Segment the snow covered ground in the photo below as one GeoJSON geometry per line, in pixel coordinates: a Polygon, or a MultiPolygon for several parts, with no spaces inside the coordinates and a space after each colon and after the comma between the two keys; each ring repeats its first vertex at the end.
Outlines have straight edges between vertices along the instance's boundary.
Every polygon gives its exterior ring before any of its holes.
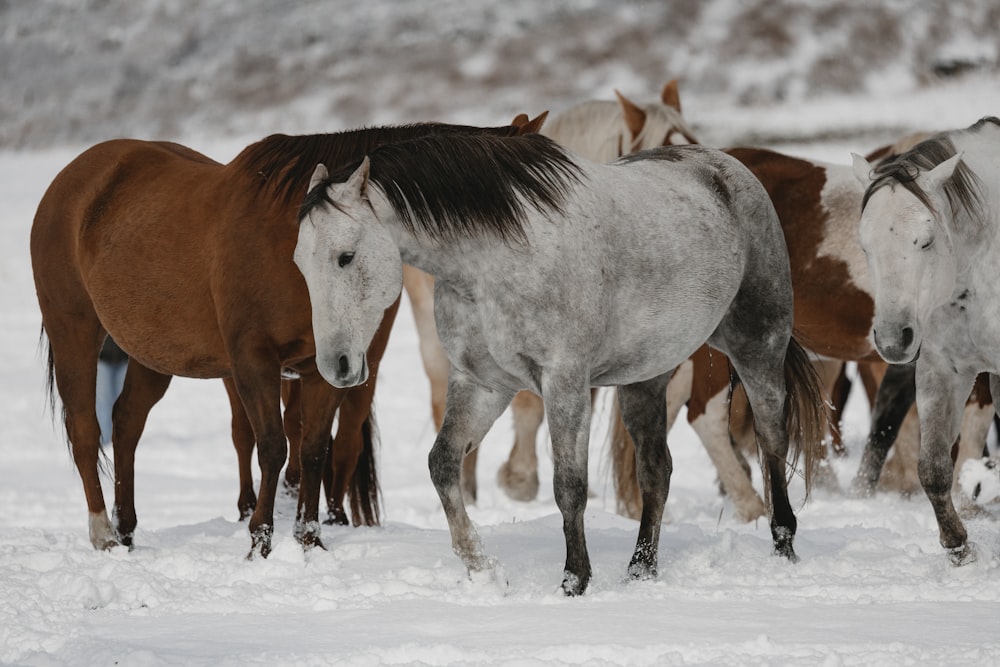
{"type": "MultiPolygon", "coordinates": [[[[1000,660],[996,615],[1000,598],[1000,507],[966,523],[980,558],[964,568],[952,568],[938,543],[936,525],[927,499],[880,495],[867,501],[819,490],[806,503],[798,480],[791,485],[799,519],[796,565],[773,556],[767,523],[742,525],[716,489],[714,471],[691,430],[682,424],[670,434],[675,469],[661,541],[660,576],[650,583],[624,581],[638,523],[615,515],[603,443],[607,401],[600,403],[591,450],[591,497],[586,519],[594,577],[587,595],[568,600],[559,593],[564,546],[543,430],[540,497],[532,504],[509,501],[493,481],[512,439],[509,416],[504,416],[487,438],[480,457],[480,501],[470,513],[507,574],[508,586],[470,582],[451,548],[445,520],[425,466],[434,433],[412,319],[404,303],[383,364],[376,403],[382,439],[380,458],[385,524],[378,528],[323,527],[327,551],[303,552],[290,534],[294,500],[279,499],[274,552],[268,560],[245,561],[250,538],[236,511],[236,457],[229,440],[229,409],[221,382],[178,379],[152,414],[137,456],[137,547],[96,553],[87,539],[85,501],[59,425],[47,412],[37,340],[40,320],[31,277],[27,240],[35,207],[53,176],[86,145],[79,137],[0,154],[0,434],[0,663],[21,665],[470,665],[776,665],[997,664],[1000,660]]],[[[849,150],[866,151],[900,130],[960,127],[1000,111],[1000,78],[985,72],[933,86],[896,86],[820,98],[807,95],[778,104],[750,106],[682,89],[685,112],[708,144],[755,140],[797,154],[846,163],[849,150]]],[[[234,122],[221,139],[207,120],[171,137],[225,162],[247,143],[273,131],[302,132],[312,128],[300,118],[322,118],[329,103],[305,100],[283,126],[280,112],[234,122]]],[[[846,419],[847,458],[833,462],[842,489],[854,475],[867,426],[867,406],[862,399],[851,402],[846,419]]],[[[489,125],[509,119],[506,106],[488,114],[483,104],[459,119],[489,125]]],[[[535,93],[523,99],[525,112],[566,106],[535,93]]],[[[624,74],[626,92],[641,99],[636,80],[624,74]]],[[[427,116],[398,116],[383,121],[423,120],[427,116]]],[[[184,3],[157,2],[164,12],[184,3]]]]}

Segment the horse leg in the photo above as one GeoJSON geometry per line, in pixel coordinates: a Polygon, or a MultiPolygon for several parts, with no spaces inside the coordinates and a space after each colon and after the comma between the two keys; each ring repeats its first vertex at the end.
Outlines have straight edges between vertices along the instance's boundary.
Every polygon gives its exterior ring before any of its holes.
{"type": "Polygon", "coordinates": [[[619,387],[618,394],[622,417],[635,445],[637,476],[642,498],[642,508],[639,531],[636,546],[628,568],[628,575],[634,579],[654,578],[657,573],[658,547],[662,517],[669,490],[669,484],[672,471],[672,462],[667,442],[667,414],[665,396],[670,372],[647,381],[630,385],[619,387]]]}
{"type": "MultiPolygon", "coordinates": [[[[609,431],[609,454],[612,459],[613,478],[616,497],[616,510],[619,514],[637,520],[641,518],[642,504],[641,494],[637,482],[636,460],[634,445],[622,420],[618,398],[616,392],[611,409],[611,427],[609,431]]],[[[682,407],[687,404],[691,396],[692,386],[693,363],[690,359],[683,362],[673,373],[666,388],[667,432],[671,429],[682,407]]]]}
{"type": "Polygon", "coordinates": [[[245,521],[253,511],[256,504],[256,495],[253,482],[252,464],[255,441],[252,427],[247,417],[246,412],[237,392],[235,385],[230,378],[224,378],[223,381],[230,404],[231,412],[231,438],[237,454],[240,490],[237,504],[239,513],[239,521],[245,521]]]}
{"type": "Polygon", "coordinates": [[[302,433],[299,455],[301,473],[294,530],[295,538],[306,548],[316,546],[324,548],[320,538],[319,503],[323,476],[329,467],[330,435],[334,418],[348,390],[335,388],[326,383],[319,373],[300,378],[301,387],[300,402],[302,433]]]}
{"type": "MultiPolygon", "coordinates": [[[[591,566],[585,540],[584,517],[588,493],[588,457],[590,422],[592,407],[586,373],[544,374],[541,385],[552,444],[554,471],[553,483],[555,499],[563,517],[563,526],[566,545],[566,557],[562,587],[564,594],[572,596],[584,594],[591,577],[591,566]]],[[[665,409],[665,379],[660,397],[665,409]]],[[[660,426],[665,437],[665,415],[660,426]]],[[[654,529],[647,525],[647,533],[654,529]]]]}
{"type": "Polygon", "coordinates": [[[991,395],[989,391],[989,377],[987,373],[982,373],[977,376],[973,390],[969,399],[963,410],[963,414],[954,465],[953,486],[954,491],[960,491],[959,479],[962,467],[969,459],[981,459],[984,455],[985,445],[994,412],[991,395]]]}
{"type": "Polygon", "coordinates": [[[744,459],[735,450],[730,435],[730,403],[729,390],[730,382],[729,361],[725,355],[706,346],[702,346],[692,357],[693,368],[691,398],[688,404],[688,420],[716,468],[722,488],[731,500],[740,519],[749,522],[767,514],[763,501],[753,487],[744,459]]]}
{"type": "Polygon", "coordinates": [[[428,457],[430,476],[440,499],[449,525],[453,550],[461,559],[471,574],[491,569],[495,564],[495,560],[486,556],[479,537],[467,513],[461,486],[461,471],[462,459],[469,450],[478,446],[490,428],[511,402],[515,392],[507,392],[485,387],[474,382],[464,373],[453,368],[450,373],[446,410],[443,423],[428,457]]]}
{"type": "MultiPolygon", "coordinates": [[[[257,502],[247,527],[251,537],[251,548],[246,558],[251,559],[258,554],[265,558],[270,554],[274,525],[273,515],[280,472],[285,463],[287,452],[287,443],[284,433],[280,402],[280,366],[276,359],[271,363],[249,355],[233,355],[233,381],[254,431],[261,477],[257,502]]],[[[253,344],[232,345],[231,349],[238,351],[260,349],[253,344]]]]}
{"type": "Polygon", "coordinates": [[[301,470],[300,451],[303,437],[301,405],[301,380],[281,380],[281,396],[284,407],[283,416],[283,428],[288,441],[289,453],[284,478],[284,487],[290,492],[295,492],[299,488],[301,477],[301,470]]]}
{"type": "Polygon", "coordinates": [[[403,264],[403,286],[410,300],[419,342],[419,348],[423,364],[431,386],[432,414],[436,430],[440,430],[445,413],[448,375],[450,364],[441,344],[435,323],[433,298],[434,280],[432,276],[409,265],[403,264]]]}
{"type": "MultiPolygon", "coordinates": [[[[968,544],[966,531],[952,500],[953,463],[951,456],[952,447],[959,434],[963,412],[976,375],[967,375],[950,371],[939,371],[925,350],[916,368],[916,397],[921,436],[918,474],[923,488],[934,510],[938,525],[940,543],[946,549],[953,564],[960,565],[975,559],[975,554],[968,544]]],[[[950,362],[942,360],[938,362],[942,367],[950,369],[950,362]]]]}
{"type": "Polygon", "coordinates": [[[64,316],[66,310],[62,303],[47,307],[40,294],[40,302],[43,307],[43,327],[49,341],[49,366],[63,406],[64,421],[73,459],[82,483],[88,508],[88,526],[89,538],[95,549],[110,549],[120,544],[108,516],[99,475],[100,427],[96,413],[96,384],[98,352],[106,335],[95,314],[83,320],[64,316]]]}
{"type": "Polygon", "coordinates": [[[889,450],[897,437],[900,426],[915,399],[914,364],[905,365],[889,365],[877,391],[873,407],[872,424],[858,470],[852,484],[852,494],[859,496],[871,496],[874,492],[889,450]]]}
{"type": "Polygon", "coordinates": [[[498,484],[510,498],[520,501],[530,501],[536,499],[539,487],[538,462],[536,446],[537,434],[544,418],[544,404],[541,398],[529,391],[520,391],[514,398],[511,405],[514,420],[515,442],[508,459],[499,469],[497,475],[498,484]]]}
{"type": "Polygon", "coordinates": [[[117,523],[117,531],[123,545],[131,547],[137,521],[134,502],[135,452],[151,409],[164,395],[173,377],[159,373],[141,365],[134,359],[130,359],[122,392],[113,409],[113,445],[115,456],[115,498],[114,513],[117,523]]]}
{"type": "Polygon", "coordinates": [[[830,423],[832,450],[835,456],[844,457],[847,453],[843,440],[840,426],[853,383],[847,374],[847,363],[840,363],[839,371],[833,382],[830,390],[831,418],[830,423]]]}

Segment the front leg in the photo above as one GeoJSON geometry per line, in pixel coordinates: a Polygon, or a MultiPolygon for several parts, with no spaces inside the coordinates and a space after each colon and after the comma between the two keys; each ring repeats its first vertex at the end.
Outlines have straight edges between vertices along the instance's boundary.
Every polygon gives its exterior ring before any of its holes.
{"type": "Polygon", "coordinates": [[[454,552],[461,558],[471,574],[490,569],[495,563],[484,553],[478,534],[467,513],[461,486],[461,472],[462,460],[466,453],[479,445],[495,421],[511,402],[514,392],[489,388],[477,383],[464,372],[454,368],[450,371],[444,420],[428,458],[430,475],[440,499],[449,524],[454,552]]]}
{"type": "Polygon", "coordinates": [[[920,481],[936,515],[940,542],[949,553],[953,564],[960,565],[976,559],[967,542],[967,532],[955,508],[951,494],[953,470],[951,455],[952,445],[959,434],[966,401],[975,379],[975,374],[953,370],[950,362],[924,349],[917,363],[916,378],[916,399],[921,432],[918,469],[920,481]]]}

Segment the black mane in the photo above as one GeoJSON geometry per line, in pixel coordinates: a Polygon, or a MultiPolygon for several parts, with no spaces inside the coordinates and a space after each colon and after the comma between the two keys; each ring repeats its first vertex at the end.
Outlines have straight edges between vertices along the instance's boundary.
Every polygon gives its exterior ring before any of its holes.
{"type": "Polygon", "coordinates": [[[369,127],[329,134],[295,135],[274,134],[248,146],[229,164],[229,168],[259,175],[276,198],[285,205],[298,201],[304,195],[311,176],[317,164],[324,163],[331,172],[340,170],[344,165],[356,163],[378,146],[437,134],[487,134],[499,136],[511,136],[519,130],[516,126],[479,127],[438,123],[419,123],[394,126],[369,127]]]}
{"type": "MultiPolygon", "coordinates": [[[[913,194],[925,207],[936,213],[928,194],[916,181],[920,173],[931,169],[957,154],[949,133],[942,133],[921,142],[908,151],[884,161],[873,169],[873,180],[865,192],[862,203],[862,211],[871,197],[878,189],[897,183],[913,194]]],[[[966,210],[974,220],[982,223],[984,219],[984,205],[982,197],[982,184],[976,174],[960,160],[952,176],[944,185],[944,191],[949,203],[953,217],[962,209],[966,210]]],[[[988,123],[1000,125],[1000,119],[993,117],[985,117],[965,131],[976,132],[988,123]]]]}
{"type": "MultiPolygon", "coordinates": [[[[548,138],[537,134],[505,138],[485,134],[473,135],[426,136],[401,143],[383,145],[370,153],[369,182],[383,193],[406,229],[412,233],[422,232],[435,239],[498,237],[506,242],[523,239],[528,205],[541,212],[553,210],[559,212],[572,183],[579,181],[582,171],[565,150],[548,138]]],[[[331,184],[345,182],[361,163],[360,158],[354,164],[336,173],[308,194],[300,210],[300,220],[317,205],[332,204],[327,192],[331,184]]]]}

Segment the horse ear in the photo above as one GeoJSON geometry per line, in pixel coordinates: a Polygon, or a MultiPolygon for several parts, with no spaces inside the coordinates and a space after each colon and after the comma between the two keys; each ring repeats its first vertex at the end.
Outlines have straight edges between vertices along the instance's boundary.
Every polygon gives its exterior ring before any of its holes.
{"type": "Polygon", "coordinates": [[[359,198],[363,199],[368,196],[368,185],[369,179],[370,161],[367,155],[360,165],[347,180],[344,186],[343,192],[356,194],[359,198]]]}
{"type": "Polygon", "coordinates": [[[328,179],[328,171],[324,164],[319,163],[315,168],[310,180],[307,192],[310,192],[317,186],[328,179]]]}
{"type": "Polygon", "coordinates": [[[679,114],[681,111],[681,105],[679,97],[678,84],[678,79],[673,79],[665,85],[661,93],[661,100],[665,105],[674,108],[679,114]]]}
{"type": "Polygon", "coordinates": [[[873,168],[871,164],[863,157],[856,153],[852,153],[853,166],[853,171],[856,177],[862,185],[867,188],[872,180],[871,173],[873,168]]]}
{"type": "Polygon", "coordinates": [[[546,110],[533,119],[529,120],[526,114],[521,114],[516,118],[512,124],[518,128],[515,136],[520,136],[530,134],[539,133],[549,112],[546,110]],[[516,122],[523,116],[524,120],[520,123],[516,122]]]}
{"type": "Polygon", "coordinates": [[[624,116],[624,119],[633,140],[640,135],[645,124],[646,120],[646,114],[641,108],[626,98],[616,89],[615,93],[624,116]]]}
{"type": "Polygon", "coordinates": [[[924,189],[930,191],[941,187],[953,175],[956,168],[963,155],[962,151],[955,154],[955,155],[940,163],[932,169],[920,175],[918,180],[924,189]]]}

